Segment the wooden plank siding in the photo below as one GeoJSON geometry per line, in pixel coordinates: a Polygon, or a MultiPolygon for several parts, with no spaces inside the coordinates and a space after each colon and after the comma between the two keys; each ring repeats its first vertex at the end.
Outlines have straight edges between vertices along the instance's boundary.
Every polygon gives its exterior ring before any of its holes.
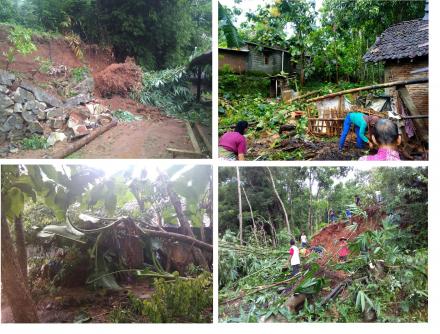
{"type": "Polygon", "coordinates": [[[225,50],[219,49],[219,70],[221,70],[227,63],[231,69],[234,73],[242,74],[243,73],[247,70],[247,60],[248,54],[244,52],[232,52],[225,50]]]}

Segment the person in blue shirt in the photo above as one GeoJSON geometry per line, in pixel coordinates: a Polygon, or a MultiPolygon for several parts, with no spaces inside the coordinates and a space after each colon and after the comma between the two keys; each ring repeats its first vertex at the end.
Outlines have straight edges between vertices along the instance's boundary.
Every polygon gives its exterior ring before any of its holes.
{"type": "Polygon", "coordinates": [[[365,132],[368,130],[368,126],[373,127],[380,118],[378,116],[370,115],[365,115],[360,112],[351,112],[347,114],[345,119],[341,136],[339,143],[339,151],[342,151],[345,143],[346,138],[351,128],[353,123],[356,135],[356,147],[361,149],[364,148],[364,143],[368,143],[370,150],[373,146],[372,142],[365,136],[365,132]]]}

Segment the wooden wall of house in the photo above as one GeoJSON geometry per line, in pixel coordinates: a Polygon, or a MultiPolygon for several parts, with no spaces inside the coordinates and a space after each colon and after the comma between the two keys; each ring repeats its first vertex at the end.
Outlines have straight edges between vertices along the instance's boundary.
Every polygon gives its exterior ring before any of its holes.
{"type": "Polygon", "coordinates": [[[219,50],[219,70],[221,70],[225,64],[228,64],[231,68],[234,73],[238,73],[240,74],[244,73],[247,69],[247,58],[248,54],[247,53],[243,53],[235,52],[237,53],[228,52],[223,50],[219,50]]]}
{"type": "MultiPolygon", "coordinates": [[[[388,82],[414,79],[428,76],[428,72],[417,73],[415,74],[410,72],[423,68],[428,67],[428,57],[418,57],[413,62],[407,61],[387,61],[385,64],[385,82],[388,82]]],[[[407,88],[418,111],[422,114],[429,114],[429,98],[428,83],[424,83],[425,84],[408,85],[407,88]]],[[[391,88],[386,92],[391,94],[394,93],[394,88],[391,88]]]]}
{"type": "MultiPolygon", "coordinates": [[[[282,56],[282,52],[275,50],[266,50],[263,52],[259,50],[256,46],[249,45],[249,49],[250,51],[248,61],[248,70],[251,71],[263,72],[271,75],[275,74],[280,73],[282,68],[281,64],[282,56]],[[268,62],[269,63],[265,64],[265,56],[269,57],[268,58],[268,62]]],[[[283,70],[286,71],[286,69],[283,70]]]]}

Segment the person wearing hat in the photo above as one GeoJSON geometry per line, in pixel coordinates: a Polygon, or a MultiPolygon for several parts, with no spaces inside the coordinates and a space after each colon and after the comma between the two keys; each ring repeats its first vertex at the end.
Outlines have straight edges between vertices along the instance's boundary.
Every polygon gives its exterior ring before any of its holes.
{"type": "Polygon", "coordinates": [[[342,151],[345,143],[346,138],[351,128],[353,123],[356,135],[356,147],[361,149],[364,148],[364,143],[368,143],[370,149],[373,148],[373,143],[365,136],[365,132],[367,131],[370,126],[372,129],[380,118],[378,116],[370,115],[365,115],[360,112],[351,112],[347,114],[345,119],[341,136],[339,143],[339,151],[342,151]]]}
{"type": "Polygon", "coordinates": [[[341,262],[345,262],[349,253],[348,245],[347,240],[346,238],[340,238],[339,249],[338,253],[339,257],[339,259],[341,262]]]}

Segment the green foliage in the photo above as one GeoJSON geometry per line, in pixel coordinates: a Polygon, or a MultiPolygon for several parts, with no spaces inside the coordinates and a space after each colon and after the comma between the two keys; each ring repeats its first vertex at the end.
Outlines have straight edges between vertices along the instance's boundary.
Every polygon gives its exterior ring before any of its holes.
{"type": "Polygon", "coordinates": [[[24,55],[31,53],[37,49],[35,45],[32,41],[32,31],[23,27],[19,26],[14,26],[9,30],[8,40],[12,45],[7,52],[3,52],[3,54],[7,59],[7,64],[6,69],[15,61],[15,57],[17,53],[24,55]]]}
{"type": "Polygon", "coordinates": [[[270,81],[268,77],[260,75],[259,76],[251,75],[240,75],[229,73],[226,71],[219,73],[219,94],[225,98],[231,99],[236,96],[238,98],[245,95],[269,97],[269,93],[270,81]]]}
{"type": "Polygon", "coordinates": [[[72,69],[71,71],[71,75],[75,82],[78,83],[85,79],[88,74],[89,76],[90,71],[87,66],[83,66],[81,67],[77,67],[72,69]]]}
{"type": "Polygon", "coordinates": [[[132,303],[136,311],[145,316],[153,323],[188,322],[206,322],[207,313],[212,307],[212,275],[209,273],[204,273],[197,277],[197,278],[186,280],[177,277],[174,281],[168,282],[163,279],[154,279],[154,292],[150,299],[142,301],[131,296],[132,303]]]}
{"type": "MultiPolygon", "coordinates": [[[[307,0],[292,1],[286,0],[280,0],[271,3],[258,5],[247,15],[247,19],[238,29],[238,35],[243,39],[261,44],[277,46],[289,50],[292,57],[292,65],[296,67],[298,80],[301,85],[307,80],[333,81],[337,82],[341,80],[370,83],[383,80],[383,64],[377,64],[365,63],[362,57],[384,30],[392,25],[402,21],[422,18],[424,14],[424,1],[404,1],[394,0],[384,1],[368,0],[362,1],[340,0],[332,0],[324,1],[320,9],[319,22],[318,14],[315,9],[315,1],[307,0]]],[[[241,14],[225,8],[229,21],[233,22],[236,14],[241,14]]],[[[219,28],[219,41],[226,41],[223,31],[219,28]]],[[[234,28],[231,23],[224,26],[234,28]]],[[[223,21],[219,21],[219,27],[223,25],[223,21]]]]}
{"type": "MultiPolygon", "coordinates": [[[[384,199],[381,209],[388,212],[388,217],[382,221],[380,229],[364,232],[349,244],[350,260],[344,263],[325,262],[325,271],[344,271],[353,278],[342,294],[323,305],[319,302],[330,290],[315,262],[317,258],[313,256],[301,257],[302,273],[303,280],[297,286],[293,280],[295,291],[308,294],[308,300],[296,315],[284,310],[285,296],[279,292],[285,290],[283,286],[264,289],[241,299],[240,308],[234,308],[235,301],[220,309],[222,321],[235,322],[252,321],[265,321],[269,316],[296,322],[363,322],[370,315],[377,317],[377,322],[418,322],[427,320],[428,285],[427,276],[427,168],[374,168],[368,171],[326,168],[279,168],[271,168],[277,188],[288,212],[294,236],[297,237],[301,230],[308,231],[308,207],[312,208],[312,232],[327,226],[327,209],[332,208],[340,218],[344,216],[345,209],[349,207],[354,216],[366,217],[366,211],[370,214],[367,225],[381,217],[380,207],[375,200],[375,192],[380,191],[384,199]],[[360,207],[353,204],[355,194],[361,197],[360,207]],[[314,188],[310,203],[310,178],[314,188]],[[380,211],[371,213],[373,207],[380,211]],[[349,179],[340,178],[351,174],[349,179]],[[416,212],[408,212],[417,207],[416,212]]],[[[240,292],[248,293],[259,287],[288,279],[288,271],[283,268],[287,261],[290,236],[285,232],[283,215],[264,172],[264,168],[240,168],[240,179],[251,203],[257,226],[271,219],[279,244],[265,243],[263,239],[255,241],[247,200],[243,199],[244,246],[239,246],[237,212],[237,189],[235,168],[219,168],[219,270],[220,302],[240,296],[240,292]]],[[[348,231],[363,225],[354,224],[347,227],[348,231]]]]}
{"type": "Polygon", "coordinates": [[[138,63],[150,69],[159,69],[181,65],[186,62],[195,49],[207,50],[211,48],[211,0],[166,0],[158,2],[151,1],[129,0],[122,3],[118,1],[112,3],[102,0],[93,1],[87,0],[31,0],[22,2],[18,5],[11,4],[11,0],[2,0],[0,8],[0,21],[22,25],[30,28],[52,32],[62,32],[78,57],[82,52],[80,46],[81,40],[91,44],[112,45],[117,61],[124,61],[127,56],[135,57],[138,63]]]}
{"type": "Polygon", "coordinates": [[[193,96],[188,86],[186,69],[183,66],[154,72],[155,71],[148,71],[143,74],[143,86],[142,90],[139,94],[139,101],[144,104],[156,106],[160,108],[169,115],[178,115],[184,112],[188,103],[192,101],[193,96]]]}
{"type": "Polygon", "coordinates": [[[184,0],[170,0],[158,2],[131,0],[125,2],[123,7],[118,3],[111,4],[99,2],[99,21],[106,30],[100,32],[114,47],[116,57],[123,61],[127,55],[135,55],[139,63],[149,69],[160,69],[177,66],[185,62],[196,47],[202,48],[208,45],[206,41],[210,39],[210,26],[206,21],[210,22],[210,6],[206,5],[211,1],[203,0],[194,1],[184,0]]]}
{"type": "MultiPolygon", "coordinates": [[[[241,46],[242,42],[237,30],[232,22],[229,11],[229,9],[225,7],[219,2],[218,5],[218,20],[219,20],[218,24],[219,34],[222,33],[226,42],[226,46],[230,48],[238,48],[241,46]]],[[[219,40],[223,39],[220,36],[219,40]]]]}
{"type": "Polygon", "coordinates": [[[127,111],[121,110],[123,109],[119,109],[112,113],[112,115],[116,118],[117,118],[119,122],[128,123],[130,122],[142,120],[142,117],[138,116],[135,116],[131,113],[127,111]]]}
{"type": "Polygon", "coordinates": [[[48,147],[47,140],[44,136],[40,136],[34,133],[31,137],[25,138],[20,142],[22,149],[26,150],[30,150],[45,149],[48,147]]]}
{"type": "Polygon", "coordinates": [[[35,59],[35,61],[39,63],[39,71],[40,73],[49,74],[50,71],[53,66],[53,64],[51,60],[50,59],[38,56],[35,59]]]}

